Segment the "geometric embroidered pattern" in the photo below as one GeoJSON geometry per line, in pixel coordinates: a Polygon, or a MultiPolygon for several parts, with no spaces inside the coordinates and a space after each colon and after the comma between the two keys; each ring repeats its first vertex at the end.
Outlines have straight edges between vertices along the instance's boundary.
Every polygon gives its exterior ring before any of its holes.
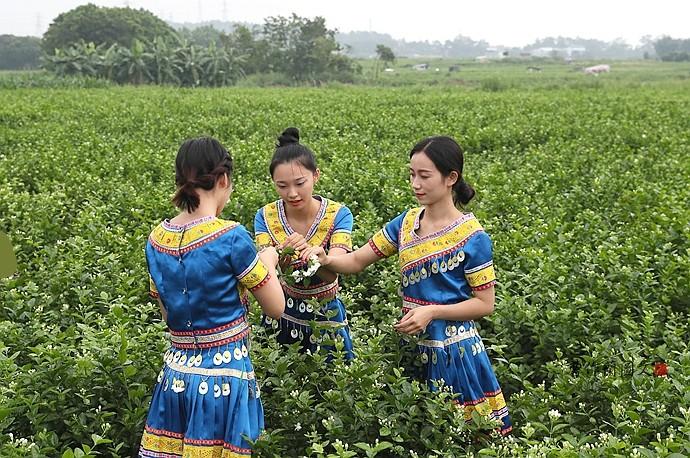
{"type": "MultiPolygon", "coordinates": [[[[461,403],[464,410],[464,418],[467,422],[472,420],[472,413],[475,412],[492,420],[501,420],[508,415],[508,409],[502,392],[499,388],[497,392],[485,393],[485,397],[477,400],[461,403]]],[[[506,435],[512,430],[512,426],[502,427],[499,431],[502,435],[506,435]]],[[[455,404],[460,406],[461,402],[458,400],[454,400],[455,404]]]]}
{"type": "Polygon", "coordinates": [[[141,443],[140,455],[146,457],[217,458],[246,458],[251,456],[251,450],[234,446],[221,440],[197,440],[185,439],[182,434],[168,431],[158,430],[152,428],[146,427],[141,443]]]}
{"type": "Polygon", "coordinates": [[[249,333],[249,326],[244,317],[239,318],[239,319],[225,325],[212,329],[206,330],[184,331],[170,331],[170,339],[173,346],[184,349],[201,348],[208,348],[236,341],[246,337],[249,333]]]}
{"type": "Polygon", "coordinates": [[[181,255],[201,246],[219,237],[230,230],[239,225],[239,223],[215,218],[195,224],[183,226],[178,226],[165,221],[160,224],[154,229],[149,237],[149,240],[154,248],[158,251],[174,255],[181,255]]]}
{"type": "Polygon", "coordinates": [[[472,214],[466,214],[447,227],[435,233],[420,237],[414,232],[418,227],[420,214],[423,208],[416,208],[409,211],[404,217],[399,235],[400,245],[399,263],[402,271],[419,265],[432,258],[438,258],[460,249],[472,235],[484,229],[472,214]]]}
{"type": "Polygon", "coordinates": [[[255,291],[269,281],[270,275],[266,267],[257,255],[249,266],[240,274],[237,277],[241,284],[250,291],[255,291]]]}

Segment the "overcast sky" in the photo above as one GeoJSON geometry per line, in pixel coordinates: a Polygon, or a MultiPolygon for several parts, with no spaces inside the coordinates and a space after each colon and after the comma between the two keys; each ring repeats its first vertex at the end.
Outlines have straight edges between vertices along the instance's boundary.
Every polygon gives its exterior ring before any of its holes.
{"type": "MultiPolygon", "coordinates": [[[[393,1],[359,0],[332,1],[320,0],[91,0],[99,6],[128,6],[147,9],[165,20],[179,22],[195,22],[215,19],[259,23],[267,16],[296,14],[309,17],[322,16],[326,18],[327,26],[343,32],[358,30],[372,30],[408,40],[448,40],[460,35],[468,36],[475,40],[484,39],[494,45],[521,46],[547,36],[564,36],[602,39],[609,41],[620,37],[635,45],[643,35],[669,35],[675,38],[690,38],[690,0],[569,0],[454,0],[393,1]]],[[[41,35],[57,15],[89,1],[71,0],[0,0],[0,34],[27,35],[41,35]]]]}

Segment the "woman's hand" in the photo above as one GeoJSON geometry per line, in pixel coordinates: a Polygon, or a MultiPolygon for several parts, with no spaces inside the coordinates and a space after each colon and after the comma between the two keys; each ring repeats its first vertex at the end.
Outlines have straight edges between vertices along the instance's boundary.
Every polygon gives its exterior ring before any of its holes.
{"type": "Polygon", "coordinates": [[[284,242],[280,244],[279,249],[284,249],[282,248],[290,247],[294,249],[295,251],[302,252],[308,248],[309,246],[304,237],[300,233],[294,232],[288,236],[284,242]]]}
{"type": "Polygon", "coordinates": [[[430,321],[434,319],[434,310],[433,306],[430,305],[426,306],[421,306],[410,310],[394,327],[399,332],[411,335],[415,335],[425,330],[430,321]]]}
{"type": "Polygon", "coordinates": [[[309,258],[316,255],[321,266],[327,266],[330,260],[323,247],[318,246],[316,247],[309,247],[305,250],[301,252],[301,258],[304,262],[308,262],[309,258]]]}

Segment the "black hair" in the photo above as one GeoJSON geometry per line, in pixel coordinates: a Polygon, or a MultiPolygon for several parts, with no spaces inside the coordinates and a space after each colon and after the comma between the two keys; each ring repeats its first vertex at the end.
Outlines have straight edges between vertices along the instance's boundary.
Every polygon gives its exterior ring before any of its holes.
{"type": "Polygon", "coordinates": [[[281,164],[296,161],[314,173],[318,170],[314,153],[307,147],[299,142],[299,130],[294,127],[287,127],[277,139],[276,148],[270,163],[269,170],[272,177],[276,167],[281,164]]]}
{"type": "Polygon", "coordinates": [[[464,162],[462,150],[460,146],[453,138],[446,136],[431,136],[423,139],[416,144],[410,152],[410,159],[415,153],[424,152],[434,164],[444,177],[449,176],[451,172],[455,171],[458,175],[458,179],[452,189],[454,205],[465,205],[475,196],[475,190],[463,179],[463,168],[464,162]]]}
{"type": "Polygon", "coordinates": [[[175,164],[175,182],[178,188],[172,200],[176,207],[191,213],[199,206],[200,200],[195,188],[201,188],[205,190],[211,190],[222,175],[227,174],[231,180],[233,169],[233,160],[230,153],[213,137],[199,137],[186,140],[180,147],[177,154],[175,164]]]}

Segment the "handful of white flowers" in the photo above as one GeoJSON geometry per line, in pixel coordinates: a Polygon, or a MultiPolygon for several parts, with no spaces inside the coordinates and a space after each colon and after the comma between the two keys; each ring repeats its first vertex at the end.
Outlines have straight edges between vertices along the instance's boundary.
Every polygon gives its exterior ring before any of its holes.
{"type": "Polygon", "coordinates": [[[307,278],[312,277],[321,266],[317,255],[312,255],[309,259],[307,263],[307,270],[294,270],[291,275],[293,279],[297,282],[299,282],[307,278]]]}
{"type": "Polygon", "coordinates": [[[292,284],[304,281],[306,286],[308,286],[310,279],[317,271],[321,266],[316,255],[310,257],[306,264],[296,262],[297,255],[293,248],[287,247],[279,251],[279,262],[278,267],[281,278],[288,284],[292,284]],[[297,268],[295,264],[300,265],[305,268],[301,269],[297,268]]]}

